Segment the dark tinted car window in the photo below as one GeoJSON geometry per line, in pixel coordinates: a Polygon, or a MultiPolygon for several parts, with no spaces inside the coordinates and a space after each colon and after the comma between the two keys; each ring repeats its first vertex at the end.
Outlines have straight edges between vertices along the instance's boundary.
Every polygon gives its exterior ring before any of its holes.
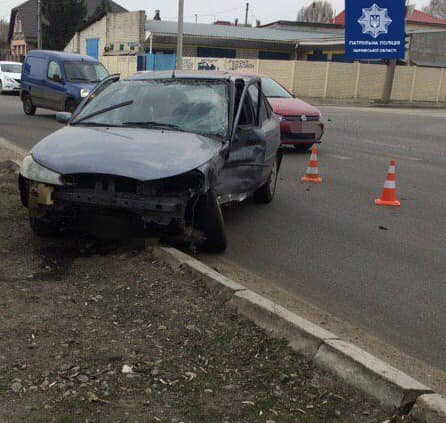
{"type": "Polygon", "coordinates": [[[0,69],[2,72],[11,73],[21,73],[22,69],[22,65],[18,64],[2,64],[0,65],[0,69]]]}
{"type": "Polygon", "coordinates": [[[98,63],[76,62],[67,62],[64,66],[67,80],[70,82],[97,82],[101,81],[109,75],[107,71],[102,64],[98,63]]]}
{"type": "Polygon", "coordinates": [[[28,57],[25,63],[24,68],[24,73],[34,78],[44,78],[46,74],[47,66],[47,60],[42,58],[34,57],[28,57]]]}

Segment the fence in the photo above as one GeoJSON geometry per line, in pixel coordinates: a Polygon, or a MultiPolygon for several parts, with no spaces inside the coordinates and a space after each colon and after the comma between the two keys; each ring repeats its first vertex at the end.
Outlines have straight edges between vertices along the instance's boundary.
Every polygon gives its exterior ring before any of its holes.
{"type": "Polygon", "coordinates": [[[104,56],[100,59],[111,74],[120,74],[124,78],[133,74],[137,72],[137,56],[104,56]]]}
{"type": "MultiPolygon", "coordinates": [[[[372,65],[374,64],[297,61],[256,60],[244,59],[221,59],[188,57],[183,59],[183,67],[187,70],[222,70],[258,73],[272,77],[295,94],[303,97],[349,99],[365,99],[372,100],[381,98],[386,72],[386,65],[372,65]]],[[[396,70],[391,100],[404,101],[446,102],[446,72],[444,68],[429,68],[410,66],[399,66],[396,70]]],[[[120,73],[124,77],[136,72],[137,66],[137,56],[104,56],[104,65],[113,73],[120,73]]]]}

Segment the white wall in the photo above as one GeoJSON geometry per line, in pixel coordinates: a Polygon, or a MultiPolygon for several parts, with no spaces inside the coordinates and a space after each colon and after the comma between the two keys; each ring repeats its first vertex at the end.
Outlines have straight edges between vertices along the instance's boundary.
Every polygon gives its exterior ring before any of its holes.
{"type": "Polygon", "coordinates": [[[99,60],[101,60],[104,53],[104,49],[106,45],[107,21],[105,16],[102,19],[94,23],[85,29],[81,32],[75,35],[71,41],[67,45],[64,50],[67,52],[78,53],[85,55],[87,54],[87,39],[95,38],[99,38],[99,60]],[[76,38],[79,36],[79,40],[76,38]]]}

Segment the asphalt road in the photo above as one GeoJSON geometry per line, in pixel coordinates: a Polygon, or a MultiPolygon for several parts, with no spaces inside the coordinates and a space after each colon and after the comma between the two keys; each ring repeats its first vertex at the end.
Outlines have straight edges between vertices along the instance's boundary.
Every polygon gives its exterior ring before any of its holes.
{"type": "MultiPolygon", "coordinates": [[[[308,155],[286,151],[276,197],[272,204],[262,206],[250,203],[224,210],[230,245],[225,257],[343,319],[396,346],[406,353],[444,370],[446,363],[446,110],[411,110],[322,107],[327,128],[319,156],[323,185],[308,187],[299,183],[307,165],[308,155]],[[376,207],[373,200],[380,195],[390,158],[397,160],[397,186],[402,205],[400,209],[376,207]]],[[[0,101],[0,136],[27,148],[58,127],[52,112],[40,112],[34,117],[24,117],[17,97],[1,96],[0,101]]]]}

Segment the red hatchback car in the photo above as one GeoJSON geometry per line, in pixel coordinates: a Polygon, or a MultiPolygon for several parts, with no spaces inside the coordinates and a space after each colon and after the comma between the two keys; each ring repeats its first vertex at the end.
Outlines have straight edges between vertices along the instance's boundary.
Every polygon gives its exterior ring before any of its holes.
{"type": "Polygon", "coordinates": [[[262,77],[262,89],[270,104],[274,112],[281,116],[281,143],[287,145],[293,145],[298,151],[306,151],[315,143],[320,143],[324,132],[324,126],[321,113],[318,109],[299,99],[290,93],[278,83],[269,77],[262,77]]]}

